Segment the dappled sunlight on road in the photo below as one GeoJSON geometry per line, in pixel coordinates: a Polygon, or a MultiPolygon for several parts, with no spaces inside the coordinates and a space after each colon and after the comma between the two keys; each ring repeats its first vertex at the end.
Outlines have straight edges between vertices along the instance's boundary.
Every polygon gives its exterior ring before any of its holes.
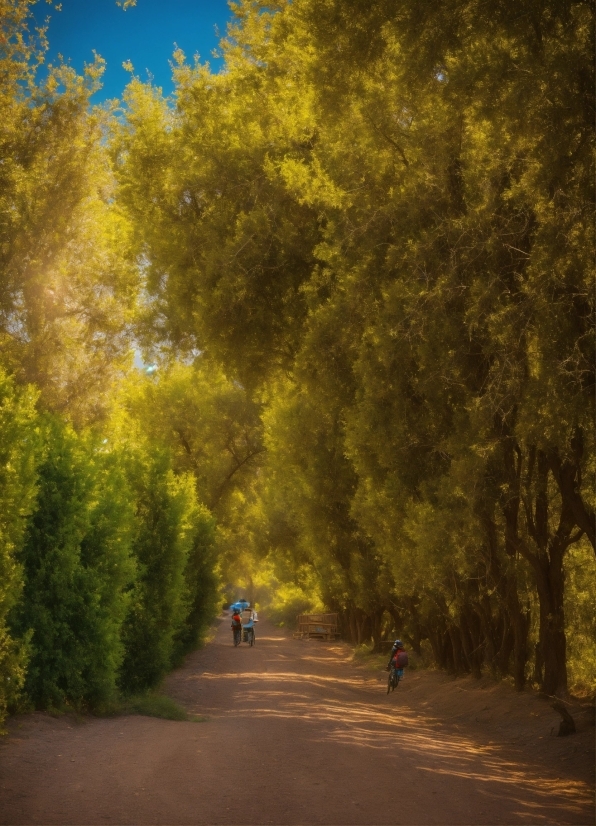
{"type": "Polygon", "coordinates": [[[469,711],[465,700],[454,708],[427,694],[420,695],[420,680],[410,675],[388,696],[386,692],[386,673],[356,667],[350,649],[342,643],[315,643],[270,633],[257,637],[257,646],[233,648],[225,627],[221,628],[214,646],[201,657],[201,668],[191,667],[178,673],[176,691],[188,710],[236,731],[253,732],[258,753],[262,742],[267,750],[291,748],[296,754],[296,778],[309,777],[312,790],[318,787],[321,776],[333,771],[336,783],[345,783],[347,822],[354,823],[351,806],[366,799],[378,817],[363,822],[389,822],[379,801],[398,775],[418,792],[409,802],[411,823],[516,823],[520,824],[587,823],[586,812],[594,811],[589,783],[565,772],[565,764],[552,764],[549,770],[528,748],[511,741],[511,736],[478,720],[478,693],[471,693],[469,711]]]}
{"type": "Polygon", "coordinates": [[[471,781],[482,788],[484,793],[497,798],[504,794],[519,807],[517,815],[521,820],[529,818],[536,822],[551,822],[558,809],[580,814],[591,801],[590,791],[584,783],[545,777],[530,767],[522,766],[500,756],[501,748],[494,744],[481,744],[468,737],[446,732],[437,719],[414,712],[407,703],[407,696],[396,692],[387,697],[382,681],[347,669],[338,680],[337,657],[333,658],[334,673],[308,673],[308,664],[329,665],[329,658],[304,655],[300,657],[301,673],[285,669],[285,657],[277,657],[280,669],[257,673],[246,671],[220,673],[206,672],[199,676],[203,684],[226,683],[236,693],[233,705],[220,712],[231,718],[273,718],[297,721],[311,729],[312,742],[331,741],[366,752],[384,752],[389,758],[406,756],[417,771],[447,778],[471,781]],[[362,702],[363,689],[371,698],[362,702]]]}
{"type": "MultiPolygon", "coordinates": [[[[284,681],[286,682],[291,681],[295,683],[308,683],[312,685],[336,685],[338,689],[344,689],[347,687],[362,687],[362,681],[356,677],[348,677],[338,680],[337,674],[328,676],[308,674],[300,674],[293,672],[276,671],[262,673],[257,676],[260,683],[284,681]]],[[[200,680],[226,679],[254,681],[255,677],[254,673],[237,671],[220,674],[206,672],[200,675],[200,680]]]]}
{"type": "MultiPolygon", "coordinates": [[[[336,663],[340,662],[340,657],[336,656],[331,657],[331,656],[322,657],[324,656],[304,655],[301,657],[301,661],[306,662],[312,662],[319,663],[328,664],[332,662],[336,663]]],[[[340,651],[341,659],[346,664],[352,663],[352,657],[349,655],[345,655],[346,652],[340,651]]]]}
{"type": "Polygon", "coordinates": [[[518,730],[518,721],[533,719],[537,701],[527,697],[524,714],[511,715],[510,705],[518,704],[518,696],[506,695],[500,706],[489,692],[470,691],[464,698],[458,692],[471,689],[469,683],[446,682],[427,672],[410,673],[392,694],[386,695],[386,673],[356,666],[348,645],[299,640],[278,632],[264,620],[256,646],[233,647],[229,627],[223,619],[210,644],[190,654],[181,668],[167,677],[160,690],[201,720],[201,724],[127,715],[91,720],[81,727],[69,719],[30,718],[26,733],[15,727],[0,764],[0,824],[76,824],[119,823],[138,826],[216,824],[220,826],[275,824],[282,826],[389,826],[397,822],[421,826],[554,826],[583,826],[594,821],[589,777],[565,763],[565,755],[588,753],[588,740],[548,739],[549,714],[539,723],[518,730]],[[490,706],[491,723],[477,719],[490,706]],[[396,782],[402,790],[396,801],[396,782]]]}
{"type": "Polygon", "coordinates": [[[257,639],[259,643],[268,642],[281,642],[286,643],[287,639],[282,636],[262,636],[258,635],[257,639]]]}

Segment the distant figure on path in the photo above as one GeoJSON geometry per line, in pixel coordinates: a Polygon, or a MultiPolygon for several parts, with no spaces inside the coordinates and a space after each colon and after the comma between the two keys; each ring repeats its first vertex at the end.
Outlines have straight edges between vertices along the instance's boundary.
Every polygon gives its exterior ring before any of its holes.
{"type": "Polygon", "coordinates": [[[234,644],[237,645],[240,640],[240,636],[242,632],[242,619],[239,610],[235,607],[232,614],[231,623],[231,627],[233,632],[233,636],[234,644]]]}

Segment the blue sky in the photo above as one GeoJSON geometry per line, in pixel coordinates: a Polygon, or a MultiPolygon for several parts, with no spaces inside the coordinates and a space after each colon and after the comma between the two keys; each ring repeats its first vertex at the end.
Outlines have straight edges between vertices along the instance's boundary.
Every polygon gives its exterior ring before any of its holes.
{"type": "Polygon", "coordinates": [[[130,76],[122,67],[122,62],[130,59],[138,76],[143,80],[147,79],[147,69],[153,76],[153,82],[168,94],[172,89],[169,63],[175,43],[186,52],[189,59],[198,51],[202,62],[209,61],[215,71],[221,66],[221,61],[212,59],[211,51],[217,47],[219,38],[215,30],[216,25],[221,35],[225,34],[227,22],[231,16],[226,0],[137,0],[137,5],[124,11],[116,5],[115,0],[62,0],[62,11],[58,11],[42,0],[33,8],[37,21],[41,21],[48,15],[50,19],[48,34],[50,48],[48,60],[60,53],[78,70],[82,70],[84,63],[93,61],[93,49],[107,61],[103,90],[94,96],[93,101],[98,102],[107,98],[119,97],[130,76]]]}

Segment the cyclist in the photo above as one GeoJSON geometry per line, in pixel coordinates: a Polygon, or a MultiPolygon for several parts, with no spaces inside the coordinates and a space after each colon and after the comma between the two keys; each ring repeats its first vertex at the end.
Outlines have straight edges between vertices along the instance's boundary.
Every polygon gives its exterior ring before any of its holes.
{"type": "MultiPolygon", "coordinates": [[[[404,647],[403,643],[400,639],[396,639],[393,644],[386,670],[390,671],[392,664],[395,668],[399,677],[403,677],[403,666],[398,665],[398,655],[400,652],[404,652],[404,647]]],[[[406,659],[407,661],[407,654],[406,659]]]]}

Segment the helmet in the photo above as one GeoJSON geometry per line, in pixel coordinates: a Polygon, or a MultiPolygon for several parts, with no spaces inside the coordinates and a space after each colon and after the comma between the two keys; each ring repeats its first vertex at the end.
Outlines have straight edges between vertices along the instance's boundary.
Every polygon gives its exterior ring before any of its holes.
{"type": "Polygon", "coordinates": [[[393,649],[395,650],[401,648],[403,648],[403,643],[400,639],[396,639],[393,644],[393,649]]]}

